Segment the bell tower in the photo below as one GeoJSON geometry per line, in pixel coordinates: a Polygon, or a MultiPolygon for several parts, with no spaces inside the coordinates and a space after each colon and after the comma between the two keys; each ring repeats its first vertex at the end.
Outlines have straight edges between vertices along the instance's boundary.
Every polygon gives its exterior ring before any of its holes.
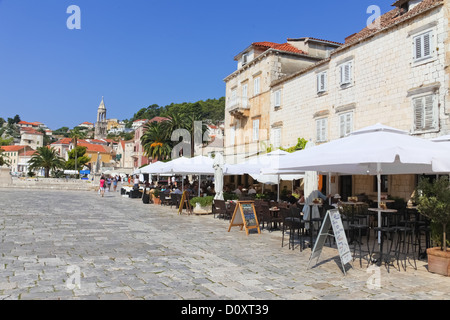
{"type": "Polygon", "coordinates": [[[97,121],[95,125],[95,133],[94,138],[97,139],[106,139],[107,135],[106,130],[107,132],[107,130],[106,109],[103,98],[102,96],[102,100],[98,108],[97,115],[97,121]]]}

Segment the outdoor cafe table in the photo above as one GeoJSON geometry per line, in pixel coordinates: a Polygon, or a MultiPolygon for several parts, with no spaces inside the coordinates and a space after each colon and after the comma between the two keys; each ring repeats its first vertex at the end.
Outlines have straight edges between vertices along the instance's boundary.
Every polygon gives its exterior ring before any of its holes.
{"type": "MultiPolygon", "coordinates": [[[[382,225],[382,213],[397,213],[397,210],[393,209],[374,208],[373,208],[369,208],[367,209],[371,212],[376,212],[378,215],[378,227],[381,227],[382,225]]],[[[381,232],[379,232],[378,235],[378,243],[380,243],[381,239],[381,232]]]]}

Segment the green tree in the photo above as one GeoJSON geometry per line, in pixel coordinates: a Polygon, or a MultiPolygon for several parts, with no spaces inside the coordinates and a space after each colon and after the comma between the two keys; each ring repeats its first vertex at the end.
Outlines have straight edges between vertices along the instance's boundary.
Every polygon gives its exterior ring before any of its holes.
{"type": "Polygon", "coordinates": [[[77,146],[77,147],[73,149],[68,152],[68,157],[69,157],[65,164],[65,168],[68,170],[77,170],[77,168],[81,168],[90,162],[91,158],[90,157],[86,155],[86,152],[87,148],[82,146],[77,146]]]}
{"type": "Polygon", "coordinates": [[[419,181],[415,194],[415,199],[418,206],[418,211],[425,216],[429,218],[433,222],[442,226],[442,241],[443,251],[447,252],[447,243],[446,232],[447,228],[450,224],[450,184],[448,176],[443,176],[433,182],[428,179],[424,178],[419,181]]]}
{"type": "Polygon", "coordinates": [[[159,122],[154,122],[145,124],[144,133],[141,138],[141,142],[146,156],[151,157],[154,159],[163,161],[169,159],[170,159],[171,153],[172,148],[165,129],[159,122]]]}
{"type": "MultiPolygon", "coordinates": [[[[86,136],[86,132],[81,130],[80,129],[79,127],[75,127],[70,133],[70,138],[72,138],[72,142],[74,146],[74,149],[77,149],[78,145],[78,141],[81,139],[84,139],[86,136]]],[[[78,159],[77,161],[78,152],[74,152],[75,159],[74,160],[74,170],[78,170],[79,166],[78,165],[78,159]]]]}
{"type": "Polygon", "coordinates": [[[3,153],[3,149],[0,148],[0,167],[4,165],[10,166],[8,165],[10,164],[8,159],[1,153],[3,153]]]}
{"type": "Polygon", "coordinates": [[[65,162],[63,158],[59,156],[54,148],[42,147],[38,147],[36,152],[31,158],[29,162],[31,167],[29,167],[31,171],[36,170],[43,168],[45,171],[45,177],[48,178],[50,173],[50,170],[61,169],[65,167],[65,162]]]}

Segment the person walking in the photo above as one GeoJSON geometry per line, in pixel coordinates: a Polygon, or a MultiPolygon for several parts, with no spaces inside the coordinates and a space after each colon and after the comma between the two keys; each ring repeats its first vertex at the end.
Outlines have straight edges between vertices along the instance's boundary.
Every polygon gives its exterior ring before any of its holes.
{"type": "Polygon", "coordinates": [[[118,178],[116,175],[113,179],[113,184],[114,192],[118,191],[117,190],[118,178]]]}
{"type": "Polygon", "coordinates": [[[100,179],[100,193],[102,197],[104,197],[105,189],[105,185],[106,181],[104,175],[102,175],[100,179]]]}

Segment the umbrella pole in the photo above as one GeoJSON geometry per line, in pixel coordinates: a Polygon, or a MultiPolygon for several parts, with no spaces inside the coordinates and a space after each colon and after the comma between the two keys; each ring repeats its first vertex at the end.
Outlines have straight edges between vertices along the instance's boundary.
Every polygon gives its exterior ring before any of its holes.
{"type": "Polygon", "coordinates": [[[281,201],[280,200],[280,176],[278,173],[277,177],[278,181],[278,190],[277,195],[278,193],[277,198],[277,202],[281,201]]]}
{"type": "MultiPolygon", "coordinates": [[[[331,194],[331,174],[332,173],[328,172],[328,185],[327,190],[328,188],[328,194],[331,194]]],[[[329,199],[329,204],[331,207],[332,202],[331,197],[329,199]]]]}
{"type": "MultiPolygon", "coordinates": [[[[378,209],[382,208],[381,207],[381,164],[379,163],[377,163],[377,191],[378,209]]],[[[381,213],[382,212],[378,211],[378,227],[381,227],[381,213]]],[[[381,231],[379,231],[378,234],[378,243],[381,244],[381,231]]]]}

